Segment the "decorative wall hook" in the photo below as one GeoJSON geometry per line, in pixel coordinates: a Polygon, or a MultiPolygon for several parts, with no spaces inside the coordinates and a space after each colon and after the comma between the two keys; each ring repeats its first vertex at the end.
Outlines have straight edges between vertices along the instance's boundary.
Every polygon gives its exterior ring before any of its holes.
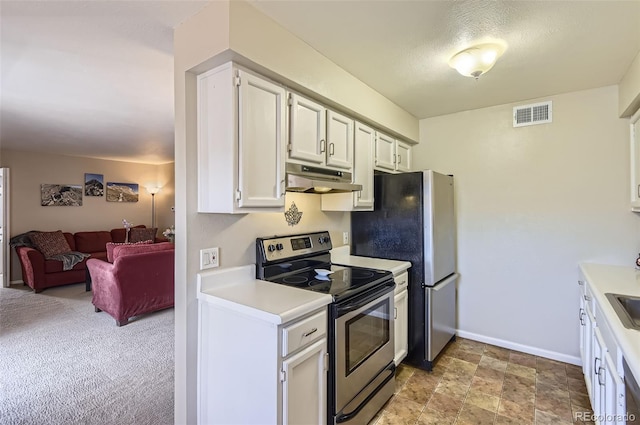
{"type": "Polygon", "coordinates": [[[293,226],[297,225],[300,221],[303,214],[301,211],[299,211],[295,203],[296,202],[292,202],[290,208],[284,213],[286,221],[287,221],[288,225],[293,226]]]}

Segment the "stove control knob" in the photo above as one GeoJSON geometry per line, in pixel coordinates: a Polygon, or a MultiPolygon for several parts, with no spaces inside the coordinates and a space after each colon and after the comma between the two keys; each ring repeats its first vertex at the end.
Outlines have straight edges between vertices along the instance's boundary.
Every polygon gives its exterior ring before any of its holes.
{"type": "Polygon", "coordinates": [[[328,236],[322,236],[318,238],[318,240],[320,244],[329,243],[330,240],[328,236]]]}
{"type": "Polygon", "coordinates": [[[275,251],[276,250],[276,246],[277,245],[272,244],[268,245],[268,251],[271,252],[275,251]]]}
{"type": "Polygon", "coordinates": [[[279,251],[284,249],[284,247],[282,243],[278,243],[276,246],[276,249],[279,251]]]}

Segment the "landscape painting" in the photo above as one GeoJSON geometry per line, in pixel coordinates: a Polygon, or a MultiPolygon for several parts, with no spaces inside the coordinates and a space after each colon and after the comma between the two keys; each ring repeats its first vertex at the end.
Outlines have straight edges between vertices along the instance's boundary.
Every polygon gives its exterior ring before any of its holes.
{"type": "Polygon", "coordinates": [[[84,194],[86,196],[104,196],[104,176],[101,174],[85,173],[84,194]]]}
{"type": "Polygon", "coordinates": [[[138,200],[139,189],[138,184],[133,183],[129,183],[107,182],[106,195],[106,200],[110,202],[137,202],[138,200]]]}
{"type": "Polygon", "coordinates": [[[76,185],[62,184],[41,184],[41,206],[82,206],[82,185],[80,184],[76,185]]]}

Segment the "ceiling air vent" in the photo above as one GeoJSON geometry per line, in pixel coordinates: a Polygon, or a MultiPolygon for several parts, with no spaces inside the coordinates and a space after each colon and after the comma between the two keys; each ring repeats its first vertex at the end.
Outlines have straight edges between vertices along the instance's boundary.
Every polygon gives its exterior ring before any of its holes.
{"type": "Polygon", "coordinates": [[[552,101],[513,107],[513,126],[517,127],[548,123],[552,122],[552,101]]]}

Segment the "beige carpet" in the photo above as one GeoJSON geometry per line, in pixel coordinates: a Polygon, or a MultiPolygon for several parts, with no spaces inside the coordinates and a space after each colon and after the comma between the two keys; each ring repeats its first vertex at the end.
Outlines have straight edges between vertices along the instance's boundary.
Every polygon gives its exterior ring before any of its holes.
{"type": "Polygon", "coordinates": [[[119,328],[107,313],[95,313],[91,300],[91,292],[85,292],[84,283],[48,289],[37,295],[22,285],[0,289],[0,424],[112,424],[116,425],[137,424],[173,424],[174,386],[174,310],[170,309],[134,318],[128,325],[119,328]]]}

